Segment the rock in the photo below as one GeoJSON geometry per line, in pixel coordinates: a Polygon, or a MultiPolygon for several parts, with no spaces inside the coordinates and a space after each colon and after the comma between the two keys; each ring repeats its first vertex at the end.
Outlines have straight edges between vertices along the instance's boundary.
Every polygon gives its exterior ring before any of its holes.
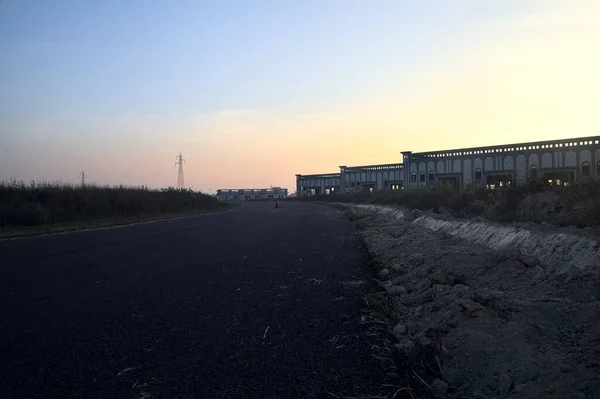
{"type": "Polygon", "coordinates": [[[431,385],[433,394],[437,397],[442,397],[446,396],[448,388],[448,384],[445,382],[439,379],[435,379],[432,383],[431,385]]]}
{"type": "Polygon", "coordinates": [[[394,262],[391,267],[392,267],[393,270],[398,271],[399,271],[404,268],[404,263],[398,263],[394,262]]]}
{"type": "Polygon", "coordinates": [[[420,294],[413,295],[413,296],[410,301],[414,304],[423,304],[428,303],[433,301],[434,293],[433,288],[429,288],[420,294]]]}
{"type": "Polygon", "coordinates": [[[561,266],[555,274],[557,280],[564,282],[569,281],[570,279],[579,275],[582,273],[582,269],[570,264],[563,264],[565,265],[561,266]]]}
{"type": "Polygon", "coordinates": [[[464,379],[463,373],[460,372],[460,370],[454,369],[449,367],[445,367],[444,370],[443,374],[445,378],[451,385],[455,386],[459,386],[463,383],[464,379]]]}
{"type": "Polygon", "coordinates": [[[418,318],[422,316],[423,308],[423,306],[419,306],[415,308],[413,312],[413,317],[414,317],[418,318]]]}
{"type": "Polygon", "coordinates": [[[389,269],[385,268],[379,272],[379,277],[383,279],[388,278],[390,273],[389,269]]]}
{"type": "Polygon", "coordinates": [[[509,259],[507,255],[505,253],[501,252],[496,252],[492,257],[492,262],[498,264],[496,263],[501,263],[508,260],[509,259]]]}
{"type": "Polygon", "coordinates": [[[402,283],[404,279],[402,276],[398,276],[390,280],[392,286],[393,285],[403,285],[400,283],[402,283]]]}
{"type": "Polygon", "coordinates": [[[389,295],[394,295],[398,296],[403,295],[407,292],[406,291],[405,287],[398,285],[393,285],[391,286],[386,286],[386,290],[389,295]]]}
{"type": "Polygon", "coordinates": [[[506,250],[506,255],[509,259],[514,260],[521,260],[522,258],[522,253],[517,249],[508,249],[510,250],[506,250]]]}
{"type": "Polygon", "coordinates": [[[417,209],[414,210],[410,212],[410,217],[414,220],[424,215],[425,214],[421,211],[417,209]]]}
{"type": "Polygon", "coordinates": [[[402,336],[406,335],[407,330],[405,325],[401,323],[400,323],[394,327],[393,332],[396,337],[402,336]]]}
{"type": "Polygon", "coordinates": [[[473,294],[472,290],[468,286],[461,284],[457,284],[453,286],[451,292],[459,298],[464,299],[469,299],[469,300],[473,298],[473,294]]]}
{"type": "Polygon", "coordinates": [[[409,258],[409,264],[413,266],[418,266],[424,263],[424,255],[420,253],[414,253],[416,254],[412,254],[409,258]]]}
{"type": "Polygon", "coordinates": [[[405,336],[398,342],[398,343],[394,345],[395,348],[400,354],[405,355],[411,353],[414,347],[414,342],[409,338],[405,336]]]}
{"type": "Polygon", "coordinates": [[[560,367],[560,371],[564,373],[570,373],[574,370],[568,365],[561,365],[560,367]]]}
{"type": "Polygon", "coordinates": [[[422,336],[418,338],[418,340],[422,347],[425,348],[429,349],[433,347],[433,342],[430,337],[424,336],[422,336]]]}
{"type": "Polygon", "coordinates": [[[434,293],[441,293],[450,291],[451,287],[447,285],[439,284],[435,284],[434,283],[433,288],[434,293]]]}
{"type": "Polygon", "coordinates": [[[499,377],[498,388],[498,392],[499,396],[504,397],[508,397],[509,392],[511,387],[512,387],[512,381],[510,377],[507,373],[502,373],[499,377]]]}
{"type": "Polygon", "coordinates": [[[526,267],[530,268],[539,265],[539,263],[538,259],[533,256],[529,255],[527,255],[523,257],[521,261],[526,267]]]}
{"type": "Polygon", "coordinates": [[[533,276],[532,281],[535,283],[539,282],[545,279],[546,277],[544,270],[539,266],[536,266],[533,270],[537,273],[533,276]]]}
{"type": "Polygon", "coordinates": [[[484,307],[480,304],[472,301],[464,300],[459,302],[460,309],[469,316],[472,317],[477,317],[481,315],[484,309],[484,307]]]}

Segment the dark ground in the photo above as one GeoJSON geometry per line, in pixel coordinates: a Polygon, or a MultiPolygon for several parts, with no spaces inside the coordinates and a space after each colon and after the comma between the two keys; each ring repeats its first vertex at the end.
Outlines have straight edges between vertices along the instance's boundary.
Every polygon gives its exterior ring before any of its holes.
{"type": "Polygon", "coordinates": [[[284,209],[274,209],[272,203],[255,203],[224,213],[109,229],[0,241],[0,396],[4,398],[58,397],[115,398],[219,398],[223,397],[284,398],[329,397],[379,392],[385,372],[371,354],[372,338],[366,335],[366,326],[360,323],[363,293],[373,288],[370,283],[359,285],[343,283],[368,278],[367,256],[342,213],[327,207],[302,203],[288,203],[284,209]]]}

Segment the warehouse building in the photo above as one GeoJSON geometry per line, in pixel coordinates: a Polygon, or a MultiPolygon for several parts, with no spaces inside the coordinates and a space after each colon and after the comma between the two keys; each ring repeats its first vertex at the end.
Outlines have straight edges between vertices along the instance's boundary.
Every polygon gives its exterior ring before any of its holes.
{"type": "Polygon", "coordinates": [[[600,180],[600,136],[577,138],[447,150],[414,153],[410,151],[402,152],[402,163],[348,167],[340,165],[338,173],[296,175],[296,188],[298,196],[308,196],[338,192],[347,193],[360,191],[391,190],[439,186],[450,186],[459,188],[468,186],[494,188],[509,184],[523,184],[529,179],[541,179],[557,184],[569,183],[591,179],[600,180]]]}

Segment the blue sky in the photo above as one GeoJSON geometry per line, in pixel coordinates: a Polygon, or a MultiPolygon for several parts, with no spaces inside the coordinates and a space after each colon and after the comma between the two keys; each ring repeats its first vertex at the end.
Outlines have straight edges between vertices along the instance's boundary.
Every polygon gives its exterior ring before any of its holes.
{"type": "MultiPolygon", "coordinates": [[[[101,183],[168,185],[175,181],[172,159],[181,150],[188,160],[186,178],[197,188],[243,185],[293,185],[293,174],[335,170],[338,164],[396,162],[404,144],[415,150],[437,149],[446,145],[470,145],[460,139],[437,143],[433,126],[427,129],[432,138],[417,140],[407,127],[428,124],[427,120],[398,121],[403,112],[416,116],[434,104],[444,110],[444,97],[450,89],[455,96],[464,92],[455,86],[439,89],[455,81],[475,86],[469,77],[493,72],[489,63],[496,54],[511,54],[511,48],[523,42],[532,45],[580,25],[562,17],[596,16],[593,1],[573,1],[569,7],[558,1],[504,0],[484,2],[472,0],[382,1],[121,1],[61,0],[57,1],[5,0],[0,2],[0,142],[3,152],[0,161],[0,178],[73,181],[81,168],[101,183]],[[543,21],[543,32],[519,25],[515,21],[543,21]],[[477,70],[461,73],[485,59],[477,70]]],[[[452,118],[458,137],[462,122],[452,118]]],[[[572,132],[555,132],[552,137],[564,137],[572,132]]],[[[542,127],[531,139],[543,138],[542,127]]],[[[490,137],[491,144],[505,139],[490,137]]]]}

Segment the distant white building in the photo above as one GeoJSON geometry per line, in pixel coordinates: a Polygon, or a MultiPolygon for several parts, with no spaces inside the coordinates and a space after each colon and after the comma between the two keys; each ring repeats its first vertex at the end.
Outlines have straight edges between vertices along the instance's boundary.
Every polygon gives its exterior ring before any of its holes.
{"type": "Polygon", "coordinates": [[[261,200],[265,200],[286,199],[288,196],[288,188],[274,187],[266,189],[219,189],[218,188],[216,198],[222,201],[240,201],[261,200]]]}

